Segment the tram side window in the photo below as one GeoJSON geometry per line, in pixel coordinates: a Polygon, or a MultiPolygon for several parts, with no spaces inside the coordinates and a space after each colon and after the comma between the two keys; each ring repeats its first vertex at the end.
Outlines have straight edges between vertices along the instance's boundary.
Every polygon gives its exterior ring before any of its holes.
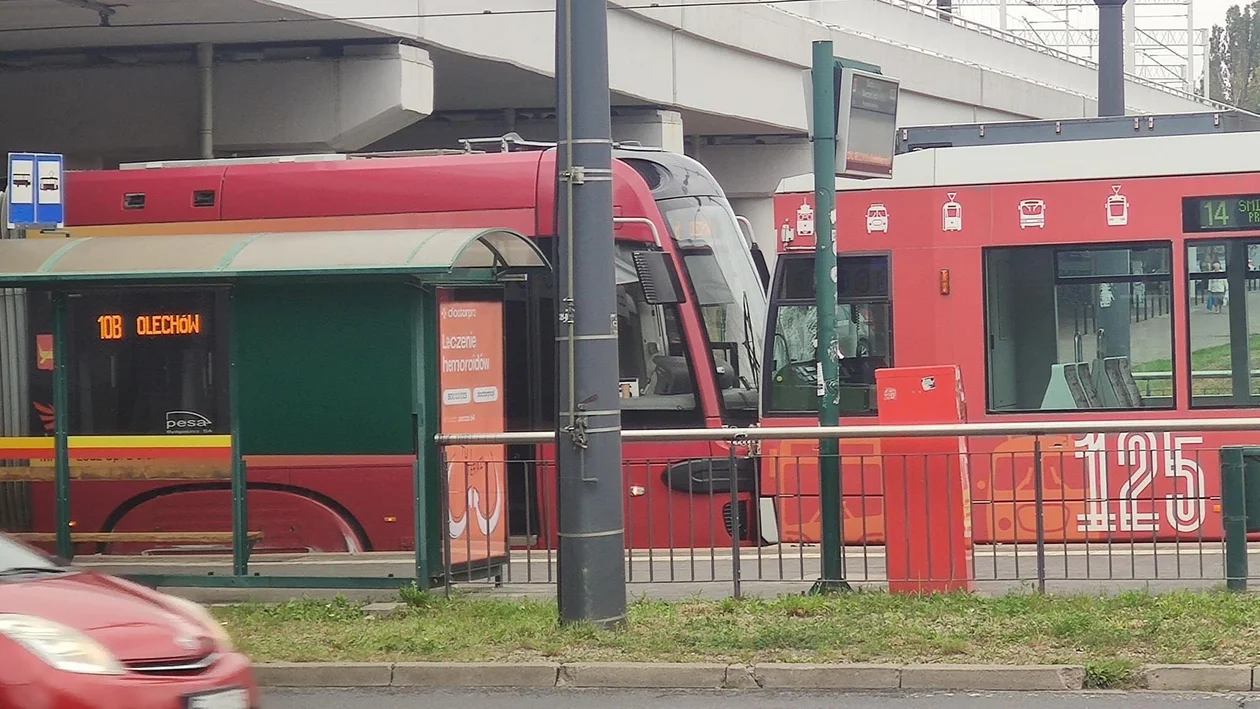
{"type": "Polygon", "coordinates": [[[985,253],[985,286],[988,404],[990,411],[1061,411],[1083,409],[1114,409],[1167,408],[1173,406],[1173,325],[1171,309],[1171,247],[1163,243],[1122,247],[1019,247],[987,249],[985,253]]]}
{"type": "Polygon", "coordinates": [[[635,267],[631,248],[619,244],[616,265],[620,395],[623,422],[629,428],[647,428],[699,423],[700,416],[692,358],[676,306],[650,304],[635,267]]]}
{"type": "Polygon", "coordinates": [[[185,289],[95,290],[68,298],[69,364],[69,420],[72,433],[83,435],[141,435],[226,433],[229,429],[226,378],[226,331],[219,316],[226,301],[218,291],[185,289]]]}
{"type": "Polygon", "coordinates": [[[1190,345],[1191,406],[1199,408],[1218,408],[1253,405],[1260,394],[1260,269],[1260,243],[1234,239],[1190,242],[1187,247],[1187,315],[1190,345]]]}
{"type": "MultiPolygon", "coordinates": [[[[888,257],[883,256],[840,257],[837,270],[837,333],[840,347],[839,398],[841,415],[872,415],[877,412],[877,399],[874,395],[874,373],[876,369],[893,366],[892,355],[891,303],[888,284],[888,257]]],[[[771,312],[774,334],[766,411],[777,414],[812,414],[818,411],[817,318],[812,257],[781,256],[771,312]]]]}

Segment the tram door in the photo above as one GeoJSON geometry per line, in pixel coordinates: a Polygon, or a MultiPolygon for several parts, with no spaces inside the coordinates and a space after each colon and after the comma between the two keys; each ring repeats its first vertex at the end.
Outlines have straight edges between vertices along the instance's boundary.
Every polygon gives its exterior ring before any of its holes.
{"type": "Polygon", "coordinates": [[[1010,408],[1016,406],[1017,378],[1013,312],[1014,306],[1011,255],[1008,250],[988,252],[985,267],[987,308],[988,372],[990,398],[989,408],[995,410],[1010,408]]]}
{"type": "MultiPolygon", "coordinates": [[[[549,430],[551,415],[548,409],[555,397],[544,397],[543,392],[554,391],[554,342],[543,342],[543,323],[552,318],[552,300],[540,296],[550,288],[550,276],[531,275],[529,281],[507,283],[504,294],[505,360],[505,402],[507,431],[524,431],[549,430]]],[[[539,448],[534,445],[509,445],[507,449],[509,532],[512,546],[534,546],[541,530],[537,462],[539,448]]]]}

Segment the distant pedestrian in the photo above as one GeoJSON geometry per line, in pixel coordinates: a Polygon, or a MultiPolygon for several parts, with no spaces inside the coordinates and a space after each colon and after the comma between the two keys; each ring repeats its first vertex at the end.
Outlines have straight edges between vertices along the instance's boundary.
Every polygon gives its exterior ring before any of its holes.
{"type": "MultiPolygon", "coordinates": [[[[1227,296],[1227,281],[1223,278],[1215,278],[1208,281],[1207,311],[1211,312],[1222,312],[1227,296]]],[[[1224,272],[1224,265],[1218,261],[1212,264],[1211,270],[1215,272],[1224,272]]]]}

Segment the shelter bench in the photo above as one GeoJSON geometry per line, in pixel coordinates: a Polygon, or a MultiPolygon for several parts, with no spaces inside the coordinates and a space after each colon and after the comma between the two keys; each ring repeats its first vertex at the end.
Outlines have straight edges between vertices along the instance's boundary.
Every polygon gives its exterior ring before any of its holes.
{"type": "MultiPolygon", "coordinates": [[[[71,532],[71,543],[117,543],[140,542],[178,543],[218,543],[231,544],[233,539],[232,532],[71,532]]],[[[57,534],[51,532],[8,533],[12,537],[30,543],[55,543],[57,534]]],[[[263,535],[261,531],[247,532],[247,553],[251,552],[263,535]]]]}

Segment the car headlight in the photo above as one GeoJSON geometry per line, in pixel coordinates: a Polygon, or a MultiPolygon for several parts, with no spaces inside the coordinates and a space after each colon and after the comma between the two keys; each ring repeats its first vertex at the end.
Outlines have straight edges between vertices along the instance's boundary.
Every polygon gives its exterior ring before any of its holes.
{"type": "Polygon", "coordinates": [[[124,675],[126,670],[110,652],[100,644],[76,630],[40,617],[15,614],[0,614],[0,633],[21,645],[55,669],[78,674],[107,675],[124,675]]]}
{"type": "Polygon", "coordinates": [[[234,650],[234,645],[230,636],[223,627],[204,606],[180,597],[164,594],[166,602],[176,610],[184,614],[192,620],[203,626],[204,630],[215,640],[220,650],[224,652],[230,652],[234,650]]]}

